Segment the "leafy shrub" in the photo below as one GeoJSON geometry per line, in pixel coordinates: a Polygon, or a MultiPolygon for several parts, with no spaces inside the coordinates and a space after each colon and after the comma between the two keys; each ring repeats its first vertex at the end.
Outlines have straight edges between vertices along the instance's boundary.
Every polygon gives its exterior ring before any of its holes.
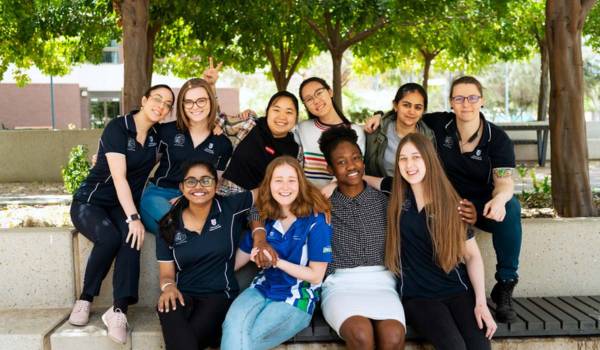
{"type": "Polygon", "coordinates": [[[75,192],[88,175],[91,166],[88,160],[88,148],[84,145],[76,145],[71,150],[69,156],[69,160],[66,166],[61,171],[65,189],[71,194],[75,192]]]}

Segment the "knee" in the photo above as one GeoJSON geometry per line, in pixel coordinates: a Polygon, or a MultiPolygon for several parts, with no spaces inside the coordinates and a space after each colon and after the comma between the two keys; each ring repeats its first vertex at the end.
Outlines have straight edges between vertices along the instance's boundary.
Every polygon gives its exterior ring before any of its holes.
{"type": "Polygon", "coordinates": [[[352,322],[347,325],[343,325],[343,332],[341,332],[346,341],[352,348],[369,349],[374,348],[374,338],[372,326],[369,321],[365,322],[352,322]]]}
{"type": "Polygon", "coordinates": [[[377,332],[378,344],[378,349],[401,349],[404,347],[405,339],[405,330],[403,325],[398,322],[393,323],[395,324],[384,327],[377,332]]]}

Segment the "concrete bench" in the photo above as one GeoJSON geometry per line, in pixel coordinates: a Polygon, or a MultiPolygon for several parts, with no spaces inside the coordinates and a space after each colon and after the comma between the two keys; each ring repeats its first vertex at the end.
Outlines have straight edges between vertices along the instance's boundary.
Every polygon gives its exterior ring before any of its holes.
{"type": "Polygon", "coordinates": [[[547,148],[548,143],[549,125],[548,121],[534,121],[530,122],[522,122],[500,123],[495,123],[500,127],[506,131],[527,131],[529,130],[536,131],[536,139],[513,139],[514,145],[523,145],[532,144],[537,145],[537,153],[538,163],[541,167],[545,165],[547,148]]]}

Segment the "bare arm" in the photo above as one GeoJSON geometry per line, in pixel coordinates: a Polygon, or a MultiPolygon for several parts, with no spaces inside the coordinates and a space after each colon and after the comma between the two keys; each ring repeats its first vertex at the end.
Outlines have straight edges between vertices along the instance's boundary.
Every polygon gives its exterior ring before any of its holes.
{"type": "MultiPolygon", "coordinates": [[[[138,212],[133,200],[131,190],[126,177],[126,159],[124,154],[111,152],[106,154],[106,157],[114,184],[119,202],[126,216],[129,217],[134,214],[137,214],[138,212]]],[[[143,245],[145,229],[140,220],[136,220],[129,223],[129,232],[126,241],[127,244],[131,238],[131,248],[136,247],[139,251],[143,245]]]]}
{"type": "Polygon", "coordinates": [[[317,262],[311,261],[308,266],[303,266],[292,263],[280,258],[276,262],[275,266],[293,277],[306,281],[312,284],[317,284],[321,283],[325,275],[326,270],[328,263],[326,262],[317,262]]]}
{"type": "Polygon", "coordinates": [[[364,175],[363,178],[367,184],[374,188],[378,190],[381,190],[381,184],[384,178],[382,177],[377,177],[368,175],[364,175]]]}
{"type": "Polygon", "coordinates": [[[234,270],[235,272],[245,265],[250,261],[250,254],[246,253],[240,249],[239,248],[236,252],[234,270]]]}
{"type": "Polygon", "coordinates": [[[484,270],[483,260],[477,244],[475,238],[471,238],[465,242],[465,254],[464,258],[468,274],[475,293],[475,307],[474,312],[476,320],[480,329],[482,329],[484,323],[487,328],[486,333],[486,337],[491,338],[496,330],[497,326],[488,308],[485,293],[484,270]]]}
{"type": "Polygon", "coordinates": [[[493,198],[484,205],[483,215],[488,218],[499,222],[503,221],[506,213],[505,204],[513,197],[514,191],[514,182],[512,178],[512,168],[497,168],[493,169],[493,176],[494,190],[492,194],[493,198]]]}
{"type": "Polygon", "coordinates": [[[183,296],[176,286],[175,279],[175,266],[174,262],[159,262],[159,285],[161,289],[161,294],[159,298],[157,307],[160,312],[169,312],[171,308],[175,311],[177,302],[178,299],[181,305],[185,305],[183,296]]]}

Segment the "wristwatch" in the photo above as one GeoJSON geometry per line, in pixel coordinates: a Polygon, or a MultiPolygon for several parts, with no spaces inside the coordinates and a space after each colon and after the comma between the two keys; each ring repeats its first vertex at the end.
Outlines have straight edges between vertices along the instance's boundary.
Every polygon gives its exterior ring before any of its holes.
{"type": "Polygon", "coordinates": [[[126,223],[131,223],[131,222],[136,220],[140,220],[140,217],[138,213],[134,213],[136,214],[133,214],[126,218],[126,223]]]}

